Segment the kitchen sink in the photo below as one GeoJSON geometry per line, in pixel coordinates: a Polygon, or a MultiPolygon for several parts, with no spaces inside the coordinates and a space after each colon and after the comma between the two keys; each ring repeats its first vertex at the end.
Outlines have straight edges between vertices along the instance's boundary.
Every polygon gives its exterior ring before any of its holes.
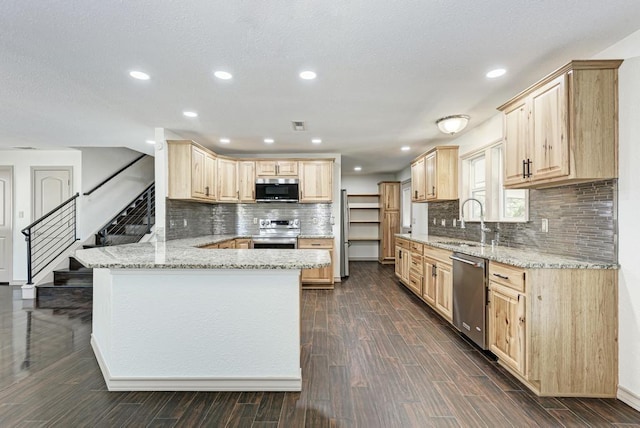
{"type": "Polygon", "coordinates": [[[467,243],[456,241],[445,241],[443,242],[437,242],[440,244],[456,246],[461,247],[478,247],[479,245],[480,244],[472,243],[467,243]]]}

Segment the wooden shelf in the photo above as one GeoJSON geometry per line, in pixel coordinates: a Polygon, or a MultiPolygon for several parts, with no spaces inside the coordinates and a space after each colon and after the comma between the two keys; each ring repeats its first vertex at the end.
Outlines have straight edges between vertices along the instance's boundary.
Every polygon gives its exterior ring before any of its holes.
{"type": "Polygon", "coordinates": [[[380,209],[380,205],[378,204],[367,204],[364,203],[360,204],[351,204],[349,205],[349,209],[380,209]]]}
{"type": "Polygon", "coordinates": [[[379,197],[380,195],[376,193],[377,194],[349,194],[346,196],[351,197],[379,197]]]}
{"type": "Polygon", "coordinates": [[[358,220],[356,221],[351,221],[349,222],[353,224],[362,223],[380,223],[380,221],[378,220],[370,220],[372,221],[364,220],[358,220]]]}

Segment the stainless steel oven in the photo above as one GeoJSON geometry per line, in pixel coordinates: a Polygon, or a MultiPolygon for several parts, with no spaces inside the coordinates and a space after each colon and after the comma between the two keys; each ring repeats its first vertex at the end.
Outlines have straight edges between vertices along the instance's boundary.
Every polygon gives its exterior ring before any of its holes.
{"type": "Polygon", "coordinates": [[[297,239],[300,232],[300,223],[299,219],[259,219],[259,234],[252,237],[253,243],[253,248],[260,249],[293,249],[297,248],[297,239]]]}

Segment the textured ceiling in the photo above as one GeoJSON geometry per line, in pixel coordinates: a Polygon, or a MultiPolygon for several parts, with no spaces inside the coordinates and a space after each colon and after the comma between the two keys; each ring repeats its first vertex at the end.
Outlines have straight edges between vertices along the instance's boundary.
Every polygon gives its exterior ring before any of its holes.
{"type": "Polygon", "coordinates": [[[597,0],[532,1],[510,0],[466,1],[452,0],[356,1],[316,0],[224,1],[196,0],[80,1],[3,0],[0,21],[0,147],[27,146],[125,146],[142,151],[151,150],[144,140],[153,138],[155,127],[164,127],[222,153],[342,152],[345,172],[360,164],[364,173],[397,171],[429,146],[451,140],[433,125],[438,117],[459,113],[471,115],[470,129],[496,113],[496,106],[570,59],[589,58],[640,27],[640,3],[636,0],[605,1],[597,0]],[[503,79],[487,80],[483,74],[498,65],[510,70],[503,79]],[[145,71],[153,77],[147,82],[132,80],[127,73],[134,68],[145,71]],[[235,79],[221,82],[211,75],[215,69],[230,70],[235,79]],[[305,68],[318,72],[318,80],[305,82],[297,77],[305,68]],[[290,121],[305,120],[309,131],[293,133],[290,121]],[[184,109],[196,110],[200,116],[195,120],[181,116],[184,109]],[[276,143],[267,147],[261,139],[272,136],[276,143]],[[220,145],[219,137],[230,137],[232,144],[220,145]],[[315,136],[324,139],[321,145],[309,144],[315,136]],[[400,152],[402,145],[412,146],[410,152],[400,152]]]}

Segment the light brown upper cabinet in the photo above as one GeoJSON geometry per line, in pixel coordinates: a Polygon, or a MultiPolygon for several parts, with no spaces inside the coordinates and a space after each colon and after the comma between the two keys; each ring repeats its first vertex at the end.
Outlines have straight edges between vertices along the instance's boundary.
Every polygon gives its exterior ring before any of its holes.
{"type": "Polygon", "coordinates": [[[412,188],[412,201],[417,202],[424,202],[458,199],[458,146],[438,146],[415,159],[412,163],[411,168],[412,180],[411,184],[412,188]]]}
{"type": "Polygon", "coordinates": [[[504,115],[505,157],[505,188],[540,188],[558,186],[567,184],[616,178],[618,169],[617,160],[618,143],[617,121],[617,72],[622,60],[588,60],[570,62],[527,89],[498,108],[504,115]]]}
{"type": "Polygon", "coordinates": [[[173,140],[167,141],[168,153],[168,197],[172,199],[192,199],[211,202],[216,200],[216,157],[211,154],[203,148],[188,140],[173,140]]]}
{"type": "Polygon", "coordinates": [[[333,198],[333,160],[304,160],[299,162],[300,168],[300,202],[305,203],[332,202],[333,198]]]}
{"type": "Polygon", "coordinates": [[[256,162],[256,177],[298,177],[298,161],[294,160],[260,160],[256,162]]]}
{"type": "Polygon", "coordinates": [[[224,158],[218,158],[218,175],[219,179],[218,196],[218,201],[223,202],[238,202],[239,198],[238,181],[238,161],[224,158]]]}
{"type": "Polygon", "coordinates": [[[378,182],[378,191],[380,196],[379,225],[379,249],[378,254],[380,263],[384,264],[389,263],[394,263],[395,257],[395,234],[400,232],[400,194],[401,182],[392,181],[378,182]]]}
{"type": "Polygon", "coordinates": [[[238,161],[239,192],[239,202],[255,202],[255,184],[256,178],[255,161],[238,161]]]}

